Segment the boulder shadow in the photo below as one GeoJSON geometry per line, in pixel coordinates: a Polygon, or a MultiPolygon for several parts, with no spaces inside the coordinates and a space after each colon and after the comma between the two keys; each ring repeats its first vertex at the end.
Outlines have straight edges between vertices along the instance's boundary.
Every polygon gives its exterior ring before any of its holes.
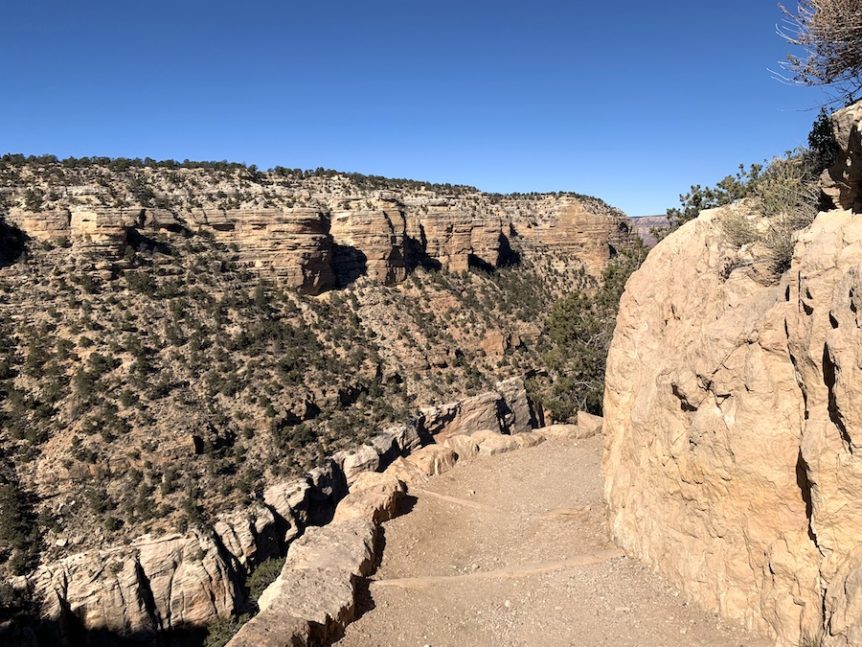
{"type": "Polygon", "coordinates": [[[367,256],[360,250],[346,245],[334,244],[332,250],[332,264],[336,277],[337,283],[339,287],[345,287],[353,283],[359,278],[367,273],[367,256]]]}
{"type": "Polygon", "coordinates": [[[0,216],[0,268],[8,266],[17,262],[26,255],[26,247],[28,238],[24,232],[16,227],[8,223],[0,216]]]}
{"type": "Polygon", "coordinates": [[[180,627],[167,630],[151,630],[128,633],[122,633],[106,630],[85,630],[80,620],[71,612],[67,612],[61,620],[37,619],[31,616],[18,616],[0,626],[0,644],[11,647],[202,647],[205,643],[208,631],[206,627],[180,627]]]}

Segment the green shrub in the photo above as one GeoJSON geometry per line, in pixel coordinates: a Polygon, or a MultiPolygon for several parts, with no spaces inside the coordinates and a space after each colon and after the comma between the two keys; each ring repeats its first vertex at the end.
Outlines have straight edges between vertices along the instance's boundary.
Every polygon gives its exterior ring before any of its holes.
{"type": "Polygon", "coordinates": [[[210,623],[207,627],[207,635],[204,643],[204,647],[224,647],[230,640],[249,619],[247,615],[242,615],[238,617],[232,617],[216,620],[210,623]]]}
{"type": "Polygon", "coordinates": [[[581,287],[557,302],[553,307],[546,323],[546,338],[548,347],[543,356],[551,378],[550,384],[541,384],[534,380],[530,384],[531,395],[543,404],[557,421],[564,421],[573,417],[579,410],[601,415],[604,389],[604,379],[607,355],[613,333],[620,300],[628,277],[638,268],[645,257],[646,251],[640,244],[624,249],[606,268],[597,287],[586,280],[581,287]]]}
{"type": "Polygon", "coordinates": [[[790,267],[795,243],[796,232],[810,225],[817,213],[820,192],[815,180],[818,169],[811,162],[815,159],[807,149],[783,158],[774,159],[750,187],[750,192],[753,197],[752,209],[766,220],[764,229],[760,231],[745,213],[729,214],[722,223],[722,229],[729,242],[738,247],[756,242],[762,243],[765,248],[770,271],[775,278],[779,277],[790,267]]]}
{"type": "Polygon", "coordinates": [[[274,557],[262,562],[254,571],[248,579],[246,583],[249,599],[254,601],[258,600],[263,592],[279,575],[286,559],[274,557]]]}

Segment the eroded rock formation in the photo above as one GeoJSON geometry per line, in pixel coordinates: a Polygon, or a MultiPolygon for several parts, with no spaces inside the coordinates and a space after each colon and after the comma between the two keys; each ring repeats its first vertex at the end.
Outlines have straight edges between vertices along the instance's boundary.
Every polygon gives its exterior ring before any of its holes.
{"type": "Polygon", "coordinates": [[[19,209],[12,209],[9,214],[7,220],[36,240],[53,243],[68,241],[70,234],[70,225],[71,215],[69,211],[65,209],[37,212],[27,211],[19,209]]]}
{"type": "Polygon", "coordinates": [[[473,224],[472,217],[464,211],[448,208],[432,207],[426,213],[411,215],[408,219],[408,232],[412,241],[412,254],[417,264],[433,268],[456,272],[468,270],[469,264],[469,256],[472,250],[472,236],[473,224]]]}
{"type": "Polygon", "coordinates": [[[858,314],[862,289],[862,220],[846,211],[824,212],[798,239],[791,268],[781,283],[770,286],[726,241],[721,222],[744,204],[704,213],[659,244],[629,281],[622,303],[608,362],[605,402],[606,490],[615,538],[626,551],[649,562],[701,604],[775,635],[779,645],[788,646],[823,635],[823,646],[862,645],[862,555],[858,540],[862,527],[862,464],[856,430],[862,423],[859,387],[862,382],[862,321],[858,314]]]}
{"type": "Polygon", "coordinates": [[[627,218],[611,208],[567,196],[510,197],[498,202],[478,192],[458,197],[419,197],[391,192],[377,192],[345,200],[317,199],[302,191],[303,206],[294,206],[297,195],[283,196],[280,202],[291,206],[225,208],[214,206],[170,209],[138,206],[117,208],[74,204],[40,211],[29,211],[16,207],[11,209],[6,219],[32,239],[56,244],[68,241],[77,255],[96,262],[115,262],[123,256],[128,245],[136,246],[148,232],[206,233],[236,250],[238,262],[261,276],[305,293],[317,294],[337,286],[345,286],[364,276],[385,284],[399,283],[416,267],[462,273],[472,266],[490,270],[519,262],[521,254],[556,254],[566,262],[579,261],[592,274],[599,274],[616,250],[633,237],[627,218]]]}
{"type": "Polygon", "coordinates": [[[240,261],[263,276],[280,282],[286,286],[311,294],[317,294],[336,285],[332,265],[332,240],[328,214],[309,208],[279,209],[196,210],[189,213],[189,220],[201,230],[211,232],[219,241],[237,246],[240,261]]]}
{"type": "Polygon", "coordinates": [[[407,256],[406,224],[403,212],[396,208],[371,210],[347,210],[333,212],[331,233],[337,245],[334,268],[341,284],[346,284],[366,274],[373,279],[386,284],[392,284],[402,281],[406,278],[408,261],[407,256]]]}

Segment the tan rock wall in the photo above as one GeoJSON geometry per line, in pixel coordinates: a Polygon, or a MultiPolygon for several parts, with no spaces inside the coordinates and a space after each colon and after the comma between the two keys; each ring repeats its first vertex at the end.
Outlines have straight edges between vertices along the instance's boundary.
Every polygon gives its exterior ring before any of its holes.
{"type": "Polygon", "coordinates": [[[857,546],[862,524],[862,468],[853,431],[862,421],[858,384],[862,384],[862,347],[855,294],[862,294],[862,222],[846,212],[823,213],[799,241],[788,278],[779,285],[765,286],[745,266],[733,270],[735,250],[726,245],[720,222],[737,206],[705,213],[659,244],[629,281],[622,303],[608,362],[605,402],[605,488],[615,538],[626,551],[652,564],[699,603],[774,634],[779,645],[797,645],[801,639],[825,632],[824,645],[860,645],[862,606],[856,584],[862,564],[857,546]]]}
{"type": "Polygon", "coordinates": [[[199,229],[210,232],[219,240],[227,244],[234,244],[238,247],[241,262],[254,269],[264,276],[306,293],[317,294],[336,285],[332,265],[332,241],[329,231],[329,216],[320,210],[303,208],[290,209],[267,209],[199,210],[189,213],[190,219],[199,229]]]}
{"type": "Polygon", "coordinates": [[[407,277],[407,261],[406,224],[404,214],[398,209],[378,210],[350,210],[333,212],[331,232],[335,242],[343,252],[336,255],[334,268],[340,284],[348,284],[360,276],[367,275],[373,279],[388,285],[402,281],[407,277]]]}
{"type": "Polygon", "coordinates": [[[39,212],[32,212],[19,209],[12,209],[7,219],[33,239],[55,243],[68,240],[70,236],[70,226],[71,214],[67,209],[61,209],[39,212]]]}
{"type": "Polygon", "coordinates": [[[414,242],[414,253],[417,257],[417,264],[423,265],[428,264],[439,269],[455,272],[467,271],[469,264],[469,256],[472,251],[472,240],[473,220],[471,215],[465,211],[455,209],[434,207],[422,214],[408,214],[408,234],[414,242]]]}
{"type": "Polygon", "coordinates": [[[236,246],[239,262],[264,277],[305,293],[316,294],[340,285],[346,285],[363,276],[388,284],[400,282],[417,266],[454,272],[466,272],[472,264],[489,270],[516,262],[522,253],[538,256],[550,251],[562,255],[568,262],[581,261],[592,274],[599,274],[618,247],[632,238],[627,220],[619,215],[590,212],[582,203],[568,199],[543,199],[510,208],[487,204],[480,209],[452,200],[436,200],[420,206],[406,206],[394,201],[365,202],[361,208],[290,207],[222,209],[198,208],[177,212],[155,208],[77,207],[36,212],[12,209],[7,219],[33,239],[57,243],[69,239],[74,252],[88,259],[108,264],[118,261],[135,234],[189,230],[207,232],[224,244],[236,246]]]}
{"type": "Polygon", "coordinates": [[[858,212],[862,209],[862,102],[858,102],[850,106],[836,112],[832,117],[834,135],[839,151],[834,165],[823,173],[821,181],[825,195],[830,197],[836,207],[848,209],[858,212]]]}

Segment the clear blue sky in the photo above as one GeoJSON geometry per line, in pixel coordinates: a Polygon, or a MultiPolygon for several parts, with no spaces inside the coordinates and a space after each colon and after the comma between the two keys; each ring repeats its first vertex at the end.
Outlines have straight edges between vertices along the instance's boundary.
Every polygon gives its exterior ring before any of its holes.
{"type": "Polygon", "coordinates": [[[635,215],[664,212],[692,183],[712,183],[744,162],[760,161],[803,142],[824,95],[821,91],[781,85],[769,76],[788,51],[774,30],[781,17],[773,0],[743,0],[675,2],[540,0],[530,1],[333,1],[109,0],[5,0],[0,11],[0,152],[12,152],[244,161],[261,166],[315,167],[474,185],[489,192],[571,190],[597,195],[635,215]]]}

